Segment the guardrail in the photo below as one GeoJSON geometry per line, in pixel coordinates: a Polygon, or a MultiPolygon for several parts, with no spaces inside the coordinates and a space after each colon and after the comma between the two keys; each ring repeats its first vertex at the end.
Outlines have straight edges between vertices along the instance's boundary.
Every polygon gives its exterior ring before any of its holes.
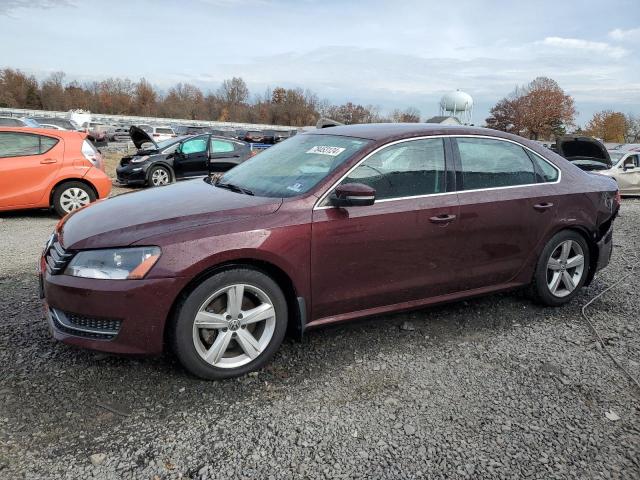
{"type": "MultiPolygon", "coordinates": [[[[91,113],[92,121],[108,123],[143,124],[161,125],[174,124],[211,127],[226,130],[242,129],[247,130],[255,129],[262,130],[266,129],[273,130],[298,130],[299,127],[279,125],[212,121],[172,118],[152,117],[121,115],[91,113]]],[[[0,116],[31,117],[69,118],[69,112],[29,109],[5,108],[0,106],[0,116]]]]}

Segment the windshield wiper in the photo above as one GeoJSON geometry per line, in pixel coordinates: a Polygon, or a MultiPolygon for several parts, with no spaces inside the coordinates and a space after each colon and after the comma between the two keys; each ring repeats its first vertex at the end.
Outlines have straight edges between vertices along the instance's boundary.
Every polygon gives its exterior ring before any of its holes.
{"type": "Polygon", "coordinates": [[[219,182],[214,185],[220,188],[224,188],[235,192],[253,196],[255,194],[250,190],[246,189],[230,183],[221,183],[219,182]]]}

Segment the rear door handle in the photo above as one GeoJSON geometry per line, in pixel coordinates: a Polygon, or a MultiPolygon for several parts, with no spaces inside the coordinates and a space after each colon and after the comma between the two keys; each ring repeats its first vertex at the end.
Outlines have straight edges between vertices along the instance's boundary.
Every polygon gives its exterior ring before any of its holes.
{"type": "Polygon", "coordinates": [[[456,219],[456,215],[441,214],[441,215],[434,216],[429,218],[429,221],[436,224],[446,224],[451,222],[456,219]]]}
{"type": "Polygon", "coordinates": [[[40,161],[41,164],[48,164],[57,163],[57,160],[54,158],[47,158],[40,161]]]}
{"type": "Polygon", "coordinates": [[[544,211],[549,209],[553,207],[554,205],[553,203],[549,202],[544,202],[536,204],[532,207],[538,211],[544,211]]]}

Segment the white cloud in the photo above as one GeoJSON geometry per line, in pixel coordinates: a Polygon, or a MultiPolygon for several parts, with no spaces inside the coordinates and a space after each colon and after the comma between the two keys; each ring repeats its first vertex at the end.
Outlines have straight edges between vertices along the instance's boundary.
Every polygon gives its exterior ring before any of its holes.
{"type": "Polygon", "coordinates": [[[607,56],[618,59],[625,56],[629,53],[626,49],[603,42],[592,41],[580,39],[559,37],[554,36],[552,37],[547,37],[540,43],[555,49],[570,50],[592,54],[598,54],[607,56]]]}
{"type": "Polygon", "coordinates": [[[609,37],[617,41],[640,41],[640,27],[636,28],[630,29],[621,29],[617,28],[609,32],[609,37]]]}
{"type": "Polygon", "coordinates": [[[15,11],[19,9],[33,8],[34,9],[48,9],[63,6],[70,6],[74,4],[68,0],[0,0],[0,15],[5,15],[10,16],[15,11]]]}

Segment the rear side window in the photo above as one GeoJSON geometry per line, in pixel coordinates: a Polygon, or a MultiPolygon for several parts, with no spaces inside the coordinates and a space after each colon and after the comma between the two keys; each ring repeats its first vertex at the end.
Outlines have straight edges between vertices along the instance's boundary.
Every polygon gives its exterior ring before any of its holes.
{"type": "Polygon", "coordinates": [[[460,156],[462,172],[462,190],[469,190],[524,185],[537,183],[534,166],[531,160],[523,148],[513,143],[501,140],[480,138],[457,138],[456,140],[460,156]]]}
{"type": "Polygon", "coordinates": [[[214,153],[226,153],[234,151],[234,146],[231,142],[215,139],[211,139],[211,151],[214,153]]]}
{"type": "Polygon", "coordinates": [[[59,141],[51,137],[39,135],[8,132],[0,132],[0,158],[5,157],[12,157],[27,156],[43,154],[52,149],[59,141]]]}
{"type": "Polygon", "coordinates": [[[547,161],[538,155],[528,150],[527,153],[532,160],[536,165],[537,168],[540,173],[542,178],[538,178],[540,183],[550,182],[554,182],[558,180],[559,172],[557,168],[553,166],[547,161]]]}
{"type": "Polygon", "coordinates": [[[426,195],[443,192],[445,169],[444,144],[441,138],[435,139],[426,139],[403,142],[384,148],[375,153],[352,171],[341,183],[360,183],[368,185],[376,190],[376,199],[388,199],[426,195]]]}

